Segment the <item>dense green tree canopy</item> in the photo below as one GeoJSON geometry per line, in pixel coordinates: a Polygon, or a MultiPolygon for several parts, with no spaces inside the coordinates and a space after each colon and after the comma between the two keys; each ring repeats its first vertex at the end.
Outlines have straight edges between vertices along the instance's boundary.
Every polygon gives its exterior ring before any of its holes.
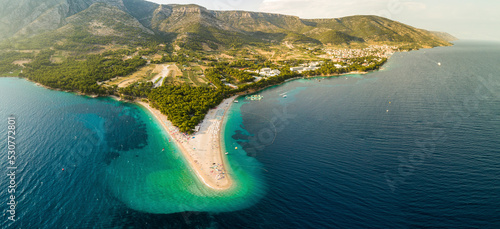
{"type": "Polygon", "coordinates": [[[13,63],[15,61],[21,59],[30,59],[34,56],[33,55],[32,53],[26,53],[18,52],[10,51],[12,52],[8,52],[0,53],[0,74],[9,72],[21,69],[22,67],[13,63]]]}
{"type": "Polygon", "coordinates": [[[187,85],[181,86],[170,86],[163,86],[153,89],[149,95],[149,99],[153,107],[159,110],[164,114],[168,116],[169,120],[183,132],[191,133],[195,126],[202,121],[210,109],[215,107],[221,103],[224,97],[221,91],[210,88],[200,87],[191,87],[187,85]]]}
{"type": "Polygon", "coordinates": [[[119,76],[124,76],[133,72],[139,67],[146,64],[146,60],[137,57],[123,61],[121,58],[107,57],[103,55],[89,55],[83,60],[78,60],[74,58],[69,58],[61,64],[53,64],[50,59],[54,51],[41,51],[34,59],[32,63],[28,64],[24,75],[31,80],[38,82],[49,87],[72,91],[99,95],[108,93],[109,92],[96,83],[101,82],[119,76]]]}

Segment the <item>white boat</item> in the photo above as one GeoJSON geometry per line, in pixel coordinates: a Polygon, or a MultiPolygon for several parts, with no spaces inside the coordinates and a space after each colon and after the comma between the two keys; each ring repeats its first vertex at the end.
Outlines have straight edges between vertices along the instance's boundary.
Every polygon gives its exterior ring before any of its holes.
{"type": "Polygon", "coordinates": [[[263,99],[263,96],[259,95],[253,95],[251,96],[246,96],[245,98],[248,100],[252,100],[252,101],[256,100],[260,100],[263,99]]]}
{"type": "Polygon", "coordinates": [[[234,103],[238,103],[238,100],[234,100],[234,103]]]}
{"type": "Polygon", "coordinates": [[[288,95],[283,95],[283,98],[286,98],[287,96],[288,95]]]}

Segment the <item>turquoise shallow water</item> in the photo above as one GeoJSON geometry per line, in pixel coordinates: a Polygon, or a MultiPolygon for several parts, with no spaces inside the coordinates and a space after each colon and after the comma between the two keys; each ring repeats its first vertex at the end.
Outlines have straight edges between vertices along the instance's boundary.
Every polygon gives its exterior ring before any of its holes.
{"type": "Polygon", "coordinates": [[[242,132],[233,135],[245,150],[264,164],[266,182],[270,184],[265,198],[250,208],[235,213],[224,213],[214,219],[223,228],[238,225],[248,228],[500,228],[500,222],[500,66],[500,44],[484,42],[458,42],[455,46],[421,50],[407,53],[396,53],[382,70],[368,74],[304,80],[300,79],[260,92],[265,100],[246,103],[240,107],[242,132]],[[288,98],[281,97],[284,92],[288,98]]]}
{"type": "MultiPolygon", "coordinates": [[[[1,228],[296,228],[500,228],[500,139],[500,65],[500,43],[458,42],[455,46],[395,54],[385,66],[385,70],[368,74],[294,81],[259,92],[265,99],[251,102],[242,99],[230,109],[224,136],[229,162],[240,186],[221,197],[203,188],[190,172],[173,146],[169,144],[159,127],[141,107],[105,99],[92,99],[44,89],[20,79],[0,79],[0,119],[15,113],[18,123],[18,193],[17,223],[2,220],[1,228]],[[180,213],[158,214],[149,212],[185,211],[180,213]]],[[[0,199],[7,200],[7,188],[0,186],[0,199]]],[[[5,127],[0,120],[0,136],[6,136],[5,127]]],[[[0,154],[0,163],[5,167],[6,155],[0,154]]],[[[8,184],[8,178],[3,175],[1,184],[8,184]]],[[[0,149],[5,149],[6,141],[0,141],[0,149]]]]}
{"type": "MultiPolygon", "coordinates": [[[[119,157],[114,160],[107,169],[108,183],[113,194],[133,209],[150,213],[171,213],[189,211],[206,211],[211,212],[232,211],[248,207],[263,195],[262,187],[265,185],[259,180],[258,175],[252,168],[262,167],[256,160],[245,155],[239,155],[231,150],[231,155],[228,159],[230,165],[233,169],[229,171],[234,181],[234,187],[226,191],[216,191],[208,188],[199,181],[189,167],[175,144],[168,142],[169,136],[162,130],[160,125],[148,111],[140,106],[136,115],[142,115],[136,119],[150,121],[145,123],[149,143],[143,148],[121,152],[119,157]]],[[[233,143],[228,140],[229,145],[233,143]]]]}
{"type": "MultiPolygon", "coordinates": [[[[6,122],[9,115],[14,115],[17,119],[18,136],[17,141],[18,188],[16,194],[18,201],[16,222],[3,221],[3,227],[8,226],[28,228],[40,227],[56,228],[74,225],[92,225],[98,227],[113,225],[125,216],[140,214],[168,214],[182,212],[216,212],[233,211],[249,207],[260,199],[265,193],[265,185],[258,170],[262,165],[253,158],[232,152],[228,160],[230,164],[239,165],[230,172],[235,182],[234,188],[223,192],[211,190],[198,181],[174,144],[168,142],[169,137],[148,111],[137,105],[119,102],[111,99],[94,99],[63,92],[48,90],[21,79],[11,78],[0,78],[1,105],[0,116],[6,122]],[[99,214],[99,218],[91,217],[99,214]]],[[[8,189],[0,189],[1,199],[8,199],[8,189]]],[[[2,154],[1,163],[7,165],[7,154],[2,154]]],[[[7,126],[1,129],[2,136],[6,136],[7,126]]],[[[6,149],[6,142],[1,141],[0,149],[6,149]]],[[[2,177],[2,183],[8,184],[8,177],[2,177]]]]}

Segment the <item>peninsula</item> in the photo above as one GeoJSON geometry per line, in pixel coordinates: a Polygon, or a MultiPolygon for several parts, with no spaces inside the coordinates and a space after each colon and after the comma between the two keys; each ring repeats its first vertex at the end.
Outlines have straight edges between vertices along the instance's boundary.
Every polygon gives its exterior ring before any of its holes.
{"type": "Polygon", "coordinates": [[[188,135],[182,132],[168,120],[168,117],[152,107],[147,103],[143,102],[137,102],[147,109],[156,119],[161,125],[164,131],[171,137],[170,141],[174,141],[177,145],[195,174],[201,182],[212,189],[221,190],[231,188],[232,182],[230,175],[227,171],[227,163],[225,157],[222,137],[221,132],[223,121],[230,106],[234,102],[235,96],[224,100],[217,108],[210,110],[203,120],[194,134],[188,135]]]}
{"type": "Polygon", "coordinates": [[[394,52],[451,45],[452,36],[420,29],[378,16],[355,16],[333,19],[302,19],[295,16],[255,12],[233,11],[213,11],[197,5],[161,5],[141,0],[102,0],[82,1],[62,0],[58,1],[42,0],[32,1],[28,4],[19,4],[12,0],[8,0],[7,4],[13,9],[0,15],[0,21],[4,22],[0,27],[0,75],[23,77],[49,88],[96,96],[116,96],[129,101],[137,101],[151,112],[178,146],[197,177],[210,188],[223,190],[231,187],[232,182],[221,142],[222,121],[235,96],[247,94],[300,77],[331,76],[355,72],[365,72],[379,69],[394,52]]]}

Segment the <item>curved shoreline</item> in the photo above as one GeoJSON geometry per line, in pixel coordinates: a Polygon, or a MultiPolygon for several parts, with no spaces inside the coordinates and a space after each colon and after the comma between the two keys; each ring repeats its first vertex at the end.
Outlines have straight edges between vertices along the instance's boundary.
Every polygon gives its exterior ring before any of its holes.
{"type": "Polygon", "coordinates": [[[166,134],[173,140],[178,147],[191,168],[201,182],[211,189],[220,190],[226,190],[232,187],[233,181],[228,173],[228,164],[223,154],[222,148],[223,139],[222,132],[224,128],[224,122],[227,117],[226,114],[234,100],[236,96],[226,99],[217,107],[209,111],[200,125],[199,131],[191,135],[186,135],[180,132],[161,112],[151,107],[148,103],[137,101],[136,103],[147,109],[156,119],[161,125],[166,134]]]}
{"type": "MultiPolygon", "coordinates": [[[[192,135],[187,135],[183,134],[168,120],[167,116],[162,114],[159,110],[152,108],[148,103],[136,100],[135,103],[145,108],[159,122],[169,138],[175,140],[178,147],[191,168],[190,170],[197,176],[200,181],[208,187],[215,190],[225,190],[230,189],[233,185],[233,181],[229,174],[230,169],[227,159],[223,154],[226,150],[224,140],[224,132],[226,120],[226,114],[232,104],[237,97],[242,94],[238,94],[222,101],[216,108],[209,111],[200,125],[200,130],[192,135]],[[218,116],[219,111],[223,111],[221,115],[218,116]]],[[[326,76],[300,76],[288,79],[283,82],[274,85],[270,85],[244,94],[250,94],[283,84],[298,79],[324,77],[326,76]]],[[[325,77],[331,77],[343,75],[364,74],[369,72],[350,72],[348,73],[330,75],[325,77]]],[[[59,89],[54,89],[36,82],[30,81],[37,85],[52,90],[57,90],[62,91],[59,89]]],[[[112,95],[107,95],[103,97],[110,97],[113,99],[121,101],[119,97],[112,95]]],[[[85,95],[77,92],[65,91],[66,92],[74,93],[80,95],[85,95]]],[[[91,95],[86,95],[94,98],[101,96],[91,95]]]]}

